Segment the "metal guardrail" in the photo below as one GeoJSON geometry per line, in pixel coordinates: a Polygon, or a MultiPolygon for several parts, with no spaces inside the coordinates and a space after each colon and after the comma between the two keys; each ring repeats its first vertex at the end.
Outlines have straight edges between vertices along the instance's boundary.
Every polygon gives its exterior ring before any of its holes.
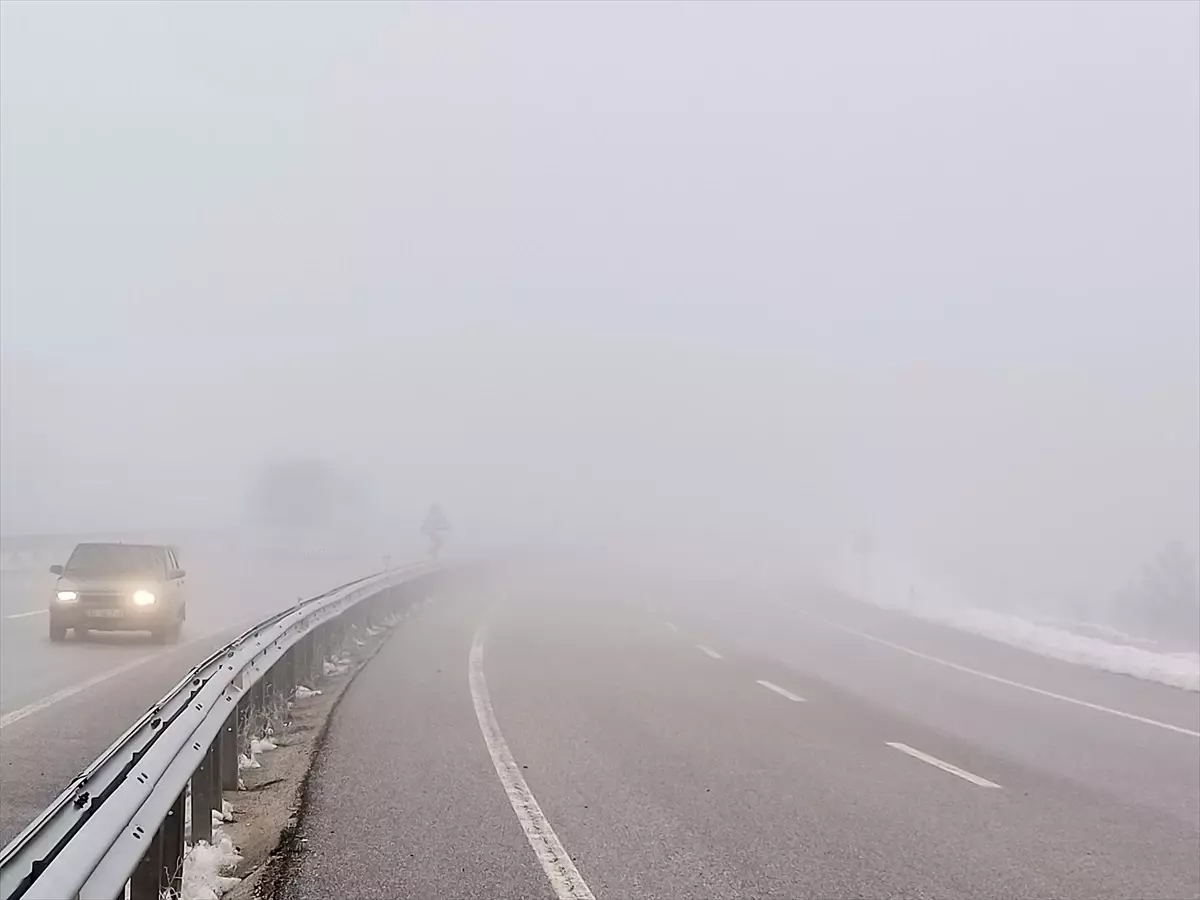
{"type": "Polygon", "coordinates": [[[344,642],[349,628],[380,622],[404,599],[404,586],[437,571],[433,563],[424,563],[372,575],[287,608],[258,624],[204,660],[83,771],[60,796],[0,852],[0,899],[14,900],[112,900],[128,893],[133,900],[154,900],[180,894],[185,844],[185,810],[190,782],[192,842],[212,839],[212,811],[222,811],[223,790],[237,790],[239,740],[248,739],[248,726],[272,706],[290,697],[299,683],[320,681],[324,659],[344,642]]]}

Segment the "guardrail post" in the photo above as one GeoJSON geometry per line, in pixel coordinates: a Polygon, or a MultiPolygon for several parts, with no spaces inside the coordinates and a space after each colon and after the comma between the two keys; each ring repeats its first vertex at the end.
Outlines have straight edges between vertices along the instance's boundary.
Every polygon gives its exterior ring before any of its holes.
{"type": "Polygon", "coordinates": [[[212,817],[214,785],[213,770],[214,748],[210,747],[199,766],[193,774],[191,780],[191,835],[193,844],[203,841],[211,843],[212,837],[212,817]]]}
{"type": "Polygon", "coordinates": [[[314,685],[324,680],[324,666],[328,653],[327,647],[328,643],[328,623],[321,623],[313,633],[313,671],[314,685]]]}
{"type": "Polygon", "coordinates": [[[319,681],[323,671],[322,664],[323,659],[320,640],[321,626],[319,625],[310,631],[307,637],[307,648],[306,652],[308,685],[315,688],[319,681]]]}
{"type": "Polygon", "coordinates": [[[315,687],[324,677],[324,662],[325,658],[324,629],[323,624],[313,633],[310,653],[311,673],[315,687]]]}
{"type": "Polygon", "coordinates": [[[221,735],[219,734],[210,747],[209,754],[212,764],[212,785],[211,808],[216,811],[223,812],[223,798],[222,793],[224,785],[224,756],[221,745],[221,735]]]}
{"type": "Polygon", "coordinates": [[[276,682],[281,692],[281,698],[285,701],[291,698],[295,691],[295,672],[293,648],[289,647],[282,655],[274,667],[279,670],[276,682]]]}
{"type": "Polygon", "coordinates": [[[293,664],[294,670],[294,681],[297,686],[307,681],[307,675],[306,650],[308,642],[308,635],[306,632],[293,647],[293,652],[294,660],[293,664]]]}
{"type": "Polygon", "coordinates": [[[182,897],[182,885],[185,843],[186,788],[176,799],[160,829],[162,836],[162,867],[159,887],[161,892],[155,895],[155,900],[161,896],[162,889],[166,889],[172,900],[182,897]]]}
{"type": "Polygon", "coordinates": [[[149,839],[149,843],[130,880],[130,900],[158,900],[160,891],[160,880],[163,869],[163,830],[160,826],[149,839]]]}
{"type": "Polygon", "coordinates": [[[253,735],[256,713],[251,694],[245,694],[238,704],[237,713],[238,718],[237,741],[237,750],[240,764],[240,754],[250,755],[250,742],[253,735]]]}
{"type": "Polygon", "coordinates": [[[301,641],[298,647],[298,664],[297,681],[311,687],[313,686],[312,678],[315,648],[315,635],[310,631],[301,641]]]}
{"type": "Polygon", "coordinates": [[[222,777],[221,789],[233,791],[238,790],[238,742],[239,712],[237,706],[227,718],[218,738],[222,777]]]}
{"type": "Polygon", "coordinates": [[[261,703],[258,708],[259,718],[258,727],[265,727],[270,721],[271,713],[277,702],[275,679],[275,669],[273,665],[265,671],[260,682],[262,688],[261,703]]]}

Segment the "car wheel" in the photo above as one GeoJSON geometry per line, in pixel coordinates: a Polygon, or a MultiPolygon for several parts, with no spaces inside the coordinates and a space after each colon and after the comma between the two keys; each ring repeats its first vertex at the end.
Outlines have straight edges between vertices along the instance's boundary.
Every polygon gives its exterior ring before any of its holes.
{"type": "Polygon", "coordinates": [[[177,643],[180,635],[180,626],[178,621],[168,625],[161,626],[152,631],[152,638],[154,642],[162,644],[169,643],[177,643]]]}
{"type": "Polygon", "coordinates": [[[53,642],[60,642],[65,640],[67,630],[65,626],[61,626],[51,622],[49,628],[49,639],[53,642]]]}
{"type": "Polygon", "coordinates": [[[86,628],[76,627],[74,630],[75,639],[80,640],[87,640],[90,636],[90,631],[86,628]]]}

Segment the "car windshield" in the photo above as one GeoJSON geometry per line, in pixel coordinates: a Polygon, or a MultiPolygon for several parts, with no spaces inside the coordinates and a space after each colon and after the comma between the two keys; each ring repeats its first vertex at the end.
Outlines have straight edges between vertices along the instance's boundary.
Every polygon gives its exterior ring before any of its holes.
{"type": "Polygon", "coordinates": [[[67,575],[127,575],[156,573],[162,570],[160,551],[152,547],[115,544],[81,544],[76,547],[69,560],[65,569],[67,575]]]}

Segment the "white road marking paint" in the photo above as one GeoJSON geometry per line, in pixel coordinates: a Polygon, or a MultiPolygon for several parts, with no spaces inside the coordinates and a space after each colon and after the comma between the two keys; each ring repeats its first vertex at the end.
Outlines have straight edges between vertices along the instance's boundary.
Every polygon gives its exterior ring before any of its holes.
{"type": "Polygon", "coordinates": [[[196,638],[186,643],[163,649],[99,674],[78,684],[65,688],[26,706],[0,716],[0,730],[31,715],[42,711],[62,701],[159,658],[212,637],[211,634],[196,638]]]}
{"type": "Polygon", "coordinates": [[[713,659],[719,660],[723,657],[721,655],[712,649],[704,645],[696,644],[696,648],[706,655],[713,659]]]}
{"type": "Polygon", "coordinates": [[[924,762],[957,776],[981,787],[998,789],[1002,786],[930,755],[899,742],[887,742],[887,745],[924,762]]]}
{"type": "Polygon", "coordinates": [[[469,660],[469,685],[478,721],[496,772],[529,842],[545,873],[558,900],[596,900],[586,884],[546,818],[524,779],[503,736],[490,701],[483,669],[483,645],[486,626],[480,626],[474,638],[469,660]]]}
{"type": "Polygon", "coordinates": [[[805,699],[769,681],[758,679],[756,683],[794,702],[805,702],[805,699]]]}
{"type": "Polygon", "coordinates": [[[663,624],[669,629],[674,632],[678,632],[679,630],[678,626],[671,622],[664,622],[663,624]]]}
{"type": "Polygon", "coordinates": [[[997,683],[1020,689],[1046,697],[1200,739],[1200,731],[1141,716],[1050,691],[975,669],[930,655],[849,627],[802,610],[797,610],[800,614],[835,628],[904,653],[997,683]]]}
{"type": "Polygon", "coordinates": [[[0,716],[0,730],[28,716],[41,711],[59,702],[82,692],[140,666],[170,651],[160,651],[117,667],[73,686],[61,690],[24,707],[0,716]]]}
{"type": "Polygon", "coordinates": [[[39,609],[30,611],[7,615],[5,619],[19,619],[34,616],[48,614],[48,609],[39,609]]]}

